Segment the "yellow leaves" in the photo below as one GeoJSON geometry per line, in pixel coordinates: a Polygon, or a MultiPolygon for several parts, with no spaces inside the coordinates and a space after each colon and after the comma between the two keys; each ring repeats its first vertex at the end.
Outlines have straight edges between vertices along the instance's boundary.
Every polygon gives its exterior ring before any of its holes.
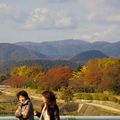
{"type": "Polygon", "coordinates": [[[30,68],[26,66],[18,66],[20,67],[16,67],[12,68],[11,73],[11,75],[26,76],[27,72],[27,70],[30,68]]]}
{"type": "Polygon", "coordinates": [[[16,67],[12,68],[11,73],[11,75],[26,76],[29,77],[33,77],[37,75],[42,72],[43,74],[43,70],[40,68],[38,67],[40,66],[31,66],[33,67],[25,66],[18,66],[20,67],[16,67]]]}
{"type": "Polygon", "coordinates": [[[44,72],[40,72],[40,73],[35,76],[34,75],[33,81],[36,82],[40,80],[44,77],[45,73],[44,72]]]}
{"type": "Polygon", "coordinates": [[[81,74],[80,70],[79,72],[73,72],[73,77],[69,79],[72,80],[80,79],[81,75],[81,74]]]}
{"type": "Polygon", "coordinates": [[[83,68],[81,70],[82,73],[86,72],[87,68],[87,66],[83,66],[83,68]]]}

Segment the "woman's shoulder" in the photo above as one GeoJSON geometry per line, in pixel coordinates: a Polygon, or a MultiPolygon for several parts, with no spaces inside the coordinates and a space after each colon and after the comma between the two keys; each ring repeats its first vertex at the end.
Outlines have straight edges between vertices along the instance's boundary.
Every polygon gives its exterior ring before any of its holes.
{"type": "Polygon", "coordinates": [[[55,105],[53,106],[58,108],[58,105],[57,104],[53,104],[55,105]]]}
{"type": "Polygon", "coordinates": [[[54,104],[50,106],[51,109],[55,109],[56,110],[57,109],[58,111],[59,108],[57,104],[54,104]]]}
{"type": "Polygon", "coordinates": [[[31,99],[30,101],[29,99],[25,101],[24,105],[32,105],[31,99]]]}

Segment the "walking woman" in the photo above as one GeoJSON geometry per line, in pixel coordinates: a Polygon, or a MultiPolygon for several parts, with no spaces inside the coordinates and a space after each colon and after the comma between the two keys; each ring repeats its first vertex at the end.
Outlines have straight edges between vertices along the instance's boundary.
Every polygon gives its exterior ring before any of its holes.
{"type": "Polygon", "coordinates": [[[34,116],[35,115],[39,117],[41,118],[38,120],[60,120],[59,113],[59,109],[56,103],[56,98],[53,92],[49,91],[44,91],[42,94],[43,105],[42,103],[41,108],[41,112],[40,113],[38,112],[34,112],[34,116]]]}
{"type": "Polygon", "coordinates": [[[19,91],[17,94],[17,96],[19,103],[18,107],[15,113],[15,116],[20,120],[34,120],[34,112],[32,103],[26,91],[22,90],[23,91],[19,91]]]}

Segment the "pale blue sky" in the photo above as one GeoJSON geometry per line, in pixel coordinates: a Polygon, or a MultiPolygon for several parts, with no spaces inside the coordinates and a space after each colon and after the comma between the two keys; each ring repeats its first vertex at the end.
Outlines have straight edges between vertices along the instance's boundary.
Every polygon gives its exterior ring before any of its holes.
{"type": "Polygon", "coordinates": [[[87,41],[91,42],[98,41],[104,41],[113,42],[120,41],[120,0],[0,0],[0,42],[7,42],[11,43],[18,42],[30,41],[35,42],[39,42],[50,41],[68,39],[78,39],[87,41]]]}

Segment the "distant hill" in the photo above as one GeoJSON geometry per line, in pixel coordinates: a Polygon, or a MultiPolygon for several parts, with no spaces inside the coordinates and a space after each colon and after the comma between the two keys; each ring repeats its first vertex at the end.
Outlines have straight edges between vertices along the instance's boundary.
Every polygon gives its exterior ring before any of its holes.
{"type": "Polygon", "coordinates": [[[120,47],[120,42],[111,43],[103,41],[95,42],[92,43],[81,40],[78,40],[68,39],[66,40],[53,41],[48,42],[36,43],[28,42],[16,43],[17,45],[24,46],[26,48],[31,49],[39,53],[39,52],[47,56],[48,56],[59,59],[59,58],[62,59],[67,59],[67,60],[80,53],[88,50],[98,50],[102,52],[111,57],[120,57],[120,49],[119,45],[120,47]]]}
{"type": "Polygon", "coordinates": [[[31,59],[29,60],[34,59],[43,59],[48,58],[46,56],[40,53],[38,53],[30,49],[24,48],[24,47],[13,44],[5,43],[0,43],[0,63],[2,63],[12,61],[17,61],[26,60],[31,59]]]}
{"type": "Polygon", "coordinates": [[[90,47],[89,45],[89,49],[92,50],[92,49],[95,50],[93,49],[98,50],[102,52],[111,57],[120,57],[120,51],[119,53],[120,49],[120,42],[111,43],[107,42],[94,42],[90,47]]]}
{"type": "Polygon", "coordinates": [[[35,64],[40,65],[46,70],[56,67],[61,66],[67,66],[71,68],[71,69],[75,69],[77,66],[77,64],[73,62],[65,60],[23,60],[25,61],[21,61],[14,63],[14,61],[12,65],[18,66],[23,65],[32,66],[33,65],[37,65],[35,64]]]}
{"type": "Polygon", "coordinates": [[[85,63],[90,59],[102,58],[106,58],[109,57],[100,51],[96,50],[90,50],[88,51],[83,52],[79,54],[78,54],[71,59],[71,61],[73,61],[77,63],[83,63],[84,64],[85,63]]]}
{"type": "Polygon", "coordinates": [[[88,47],[91,43],[86,42],[86,41],[79,40],[75,40],[69,39],[71,40],[61,40],[57,41],[45,42],[39,43],[27,42],[15,43],[18,45],[23,46],[29,49],[31,49],[38,52],[38,53],[40,52],[50,57],[57,58],[58,60],[58,58],[62,59],[60,58],[65,59],[69,59],[73,56],[83,51],[85,51],[86,47],[87,49],[88,47]]]}
{"type": "Polygon", "coordinates": [[[61,66],[67,66],[71,68],[72,69],[77,69],[75,68],[79,65],[78,64],[71,61],[63,60],[24,60],[22,61],[9,61],[9,63],[4,63],[0,65],[0,71],[2,71],[6,73],[9,73],[11,68],[14,66],[18,66],[25,65],[27,66],[40,65],[46,70],[56,67],[61,66]]]}

